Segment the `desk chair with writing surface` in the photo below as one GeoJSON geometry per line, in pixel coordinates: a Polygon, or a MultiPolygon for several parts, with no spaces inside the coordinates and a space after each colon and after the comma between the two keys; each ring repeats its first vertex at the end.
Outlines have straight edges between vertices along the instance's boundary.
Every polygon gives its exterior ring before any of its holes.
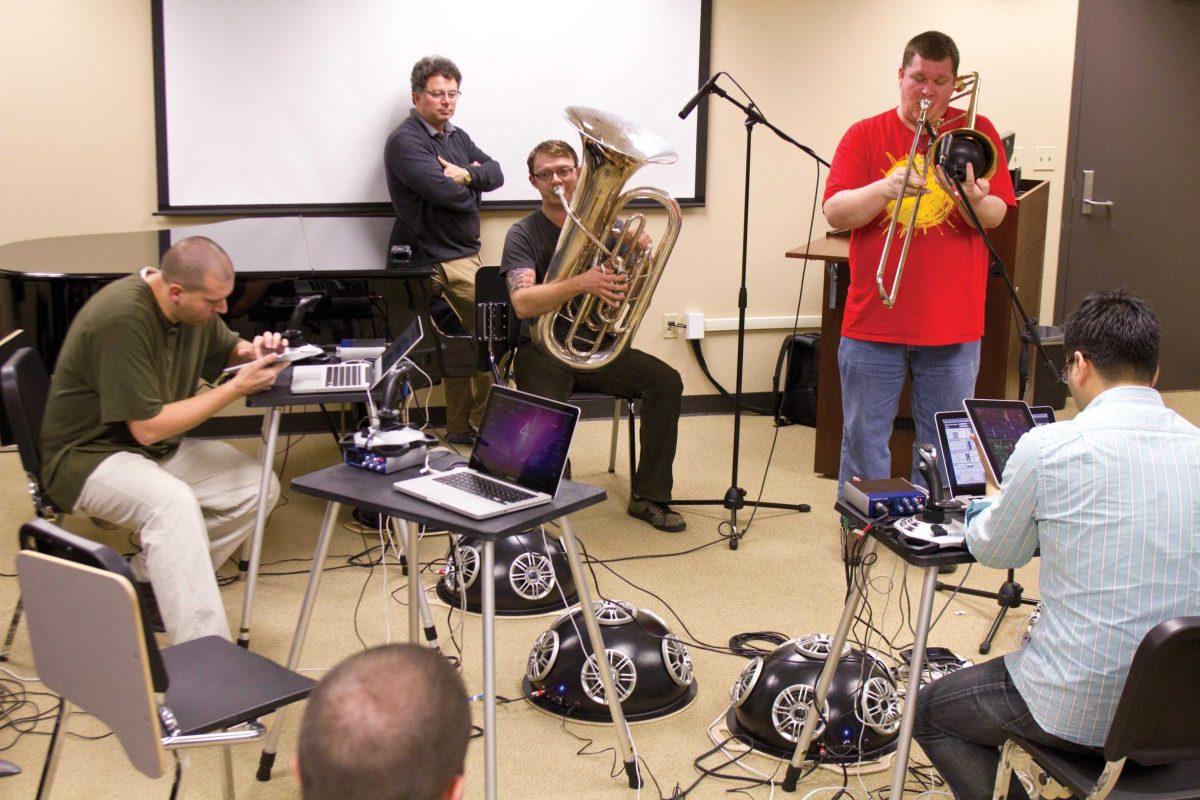
{"type": "Polygon", "coordinates": [[[1146,800],[1177,800],[1200,797],[1200,725],[1196,724],[1200,708],[1200,687],[1195,678],[1200,669],[1200,617],[1178,617],[1160,623],[1145,636],[1136,651],[1113,720],[1102,747],[1103,758],[1060,751],[1013,736],[1004,745],[993,796],[994,800],[1007,800],[1013,768],[1013,757],[1018,749],[1026,752],[1036,765],[1035,780],[1039,788],[1056,789],[1055,782],[1075,796],[1101,800],[1107,797],[1146,800]]]}
{"type": "MultiPolygon", "coordinates": [[[[477,366],[480,371],[491,371],[496,383],[507,384],[511,374],[515,352],[518,345],[521,323],[512,308],[505,280],[498,267],[485,265],[476,272],[476,328],[477,366]]],[[[635,401],[600,392],[573,392],[566,402],[578,405],[586,401],[612,400],[614,404],[608,473],[614,473],[619,429],[623,409],[627,412],[629,426],[629,456],[631,492],[636,474],[636,422],[635,401]]]]}
{"type": "Polygon", "coordinates": [[[267,730],[257,719],[308,696],[315,682],[219,637],[209,636],[160,649],[146,622],[128,564],[111,548],[69,533],[42,519],[22,525],[17,567],[36,668],[43,683],[61,699],[38,792],[39,799],[50,796],[73,705],[92,715],[113,731],[133,766],[151,779],[164,775],[166,752],[175,755],[175,781],[171,797],[177,797],[187,763],[175,751],[200,746],[223,746],[225,798],[231,800],[234,792],[230,745],[261,740],[267,730]]]}

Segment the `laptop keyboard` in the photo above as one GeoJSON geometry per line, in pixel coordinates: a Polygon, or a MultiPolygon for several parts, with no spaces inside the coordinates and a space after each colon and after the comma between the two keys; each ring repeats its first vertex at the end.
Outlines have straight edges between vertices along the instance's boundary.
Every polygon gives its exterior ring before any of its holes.
{"type": "Polygon", "coordinates": [[[435,477],[434,480],[484,498],[503,504],[510,504],[534,497],[533,494],[469,472],[461,472],[454,474],[435,477]]]}
{"type": "Polygon", "coordinates": [[[369,366],[362,364],[343,364],[339,365],[331,365],[326,368],[326,387],[335,388],[352,387],[366,383],[364,371],[369,366]]]}

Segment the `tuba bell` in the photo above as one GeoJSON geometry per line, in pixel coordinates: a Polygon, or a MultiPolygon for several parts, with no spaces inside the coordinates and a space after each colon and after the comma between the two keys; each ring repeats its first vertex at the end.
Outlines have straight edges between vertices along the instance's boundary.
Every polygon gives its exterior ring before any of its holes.
{"type": "Polygon", "coordinates": [[[563,114],[582,136],[582,168],[573,198],[568,202],[562,187],[557,190],[569,217],[562,231],[544,283],[568,279],[600,264],[627,276],[625,298],[615,306],[590,294],[579,295],[538,319],[532,328],[532,340],[544,353],[576,370],[596,370],[610,363],[629,345],[650,303],[682,224],[679,204],[661,189],[643,186],[621,193],[629,178],[646,163],[669,164],[678,160],[675,151],[662,138],[613,114],[586,107],[571,106],[563,114]],[[641,200],[655,201],[667,211],[667,230],[651,249],[642,248],[638,243],[647,222],[643,212],[624,213],[629,203],[641,200]]]}

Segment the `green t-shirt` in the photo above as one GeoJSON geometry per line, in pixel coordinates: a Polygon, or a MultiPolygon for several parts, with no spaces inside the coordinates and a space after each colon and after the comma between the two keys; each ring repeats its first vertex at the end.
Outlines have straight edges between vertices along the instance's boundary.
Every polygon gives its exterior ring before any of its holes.
{"type": "Polygon", "coordinates": [[[149,285],[138,272],[107,285],[86,303],[71,324],[54,370],[42,430],[42,477],[47,493],[62,510],[71,511],[88,476],[106,458],[119,450],[136,452],[158,461],[175,452],[182,436],[151,445],[139,445],[128,427],[128,421],[151,419],[166,405],[195,395],[200,380],[215,382],[239,339],[218,316],[200,327],[170,322],[163,314],[149,285]]]}

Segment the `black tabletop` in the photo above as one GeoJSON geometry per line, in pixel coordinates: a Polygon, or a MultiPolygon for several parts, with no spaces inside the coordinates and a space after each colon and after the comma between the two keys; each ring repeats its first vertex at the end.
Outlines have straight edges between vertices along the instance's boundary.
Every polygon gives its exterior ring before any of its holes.
{"type": "MultiPolygon", "coordinates": [[[[420,470],[415,467],[388,475],[383,475],[340,464],[293,479],[291,487],[301,493],[358,507],[373,512],[491,540],[526,531],[535,526],[602,502],[608,497],[605,490],[599,487],[563,480],[560,485],[556,497],[549,503],[483,520],[476,520],[395,490],[392,485],[395,481],[417,476],[420,470]]],[[[438,462],[438,467],[444,469],[448,464],[438,462]]]]}
{"type": "MultiPolygon", "coordinates": [[[[955,564],[972,563],[976,560],[965,546],[941,548],[931,544],[913,544],[898,537],[892,527],[886,524],[871,526],[869,534],[906,562],[919,568],[934,567],[955,564]]],[[[848,504],[837,502],[834,508],[842,515],[850,519],[855,527],[865,528],[875,521],[848,504]]]]}

